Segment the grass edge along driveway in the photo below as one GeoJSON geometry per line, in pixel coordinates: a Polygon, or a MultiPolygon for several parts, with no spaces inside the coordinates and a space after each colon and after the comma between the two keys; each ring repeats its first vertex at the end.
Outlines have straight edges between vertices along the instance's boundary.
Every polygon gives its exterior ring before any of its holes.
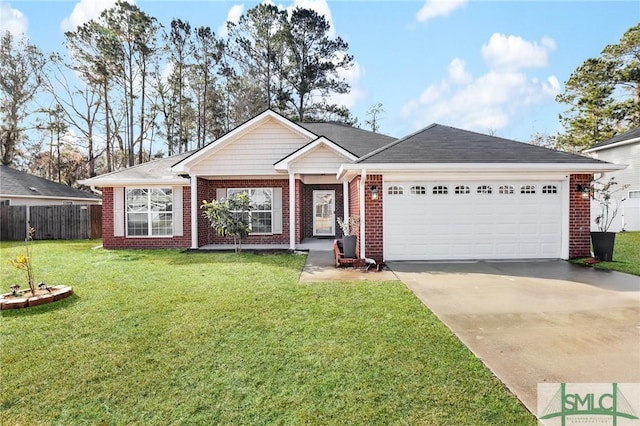
{"type": "MultiPolygon", "coordinates": [[[[616,235],[613,258],[611,262],[600,262],[589,266],[600,269],[613,270],[640,276],[640,231],[633,231],[631,232],[618,232],[616,235]]],[[[586,264],[589,258],[574,259],[574,263],[586,264]]]]}
{"type": "MultiPolygon", "coordinates": [[[[305,256],[210,253],[185,253],[175,250],[135,251],[91,250],[98,242],[37,242],[32,245],[36,278],[51,284],[73,285],[76,295],[55,304],[18,311],[3,311],[0,333],[0,425],[94,424],[135,425],[198,424],[315,424],[534,425],[535,418],[476,357],[400,282],[298,283],[305,256]]],[[[24,279],[5,262],[8,258],[21,252],[21,244],[2,243],[2,287],[24,279]]]]}

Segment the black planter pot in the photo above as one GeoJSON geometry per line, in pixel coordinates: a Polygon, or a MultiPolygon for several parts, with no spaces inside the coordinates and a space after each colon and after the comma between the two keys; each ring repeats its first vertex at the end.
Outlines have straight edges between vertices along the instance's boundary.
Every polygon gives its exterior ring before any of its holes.
{"type": "Polygon", "coordinates": [[[591,238],[594,255],[595,258],[602,261],[612,261],[616,232],[591,232],[591,238]]]}
{"type": "Polygon", "coordinates": [[[356,256],[356,247],[357,237],[352,235],[348,236],[344,236],[343,239],[343,254],[345,258],[355,258],[356,256]]]}

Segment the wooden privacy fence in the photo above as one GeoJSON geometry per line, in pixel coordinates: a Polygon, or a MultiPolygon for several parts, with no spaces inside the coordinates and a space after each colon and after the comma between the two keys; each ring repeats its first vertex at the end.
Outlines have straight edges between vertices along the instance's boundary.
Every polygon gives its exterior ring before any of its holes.
{"type": "Polygon", "coordinates": [[[101,238],[102,230],[102,210],[100,205],[52,205],[48,206],[0,206],[0,241],[16,241],[25,239],[28,225],[35,229],[34,240],[60,239],[69,240],[78,239],[101,238]]]}

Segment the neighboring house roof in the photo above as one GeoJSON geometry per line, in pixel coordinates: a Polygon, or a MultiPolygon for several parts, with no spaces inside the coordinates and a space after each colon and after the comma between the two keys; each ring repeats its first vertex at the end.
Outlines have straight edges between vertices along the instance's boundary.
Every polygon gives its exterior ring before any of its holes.
{"type": "Polygon", "coordinates": [[[70,186],[51,181],[28,173],[20,171],[4,165],[0,165],[0,196],[10,197],[9,196],[37,198],[76,199],[100,200],[102,198],[95,194],[70,187],[70,186]]]}
{"type": "Polygon", "coordinates": [[[556,163],[607,164],[602,161],[579,155],[558,151],[536,146],[530,144],[436,124],[433,124],[425,128],[373,152],[360,159],[357,163],[528,163],[556,163]]]}
{"type": "Polygon", "coordinates": [[[299,126],[303,127],[318,136],[323,136],[355,155],[361,157],[390,143],[396,140],[396,138],[354,127],[343,123],[327,122],[297,122],[299,126]]]}
{"type": "Polygon", "coordinates": [[[619,134],[609,139],[600,142],[583,151],[585,153],[589,153],[605,149],[613,148],[617,146],[624,145],[631,143],[636,143],[640,142],[640,127],[619,134]]]}

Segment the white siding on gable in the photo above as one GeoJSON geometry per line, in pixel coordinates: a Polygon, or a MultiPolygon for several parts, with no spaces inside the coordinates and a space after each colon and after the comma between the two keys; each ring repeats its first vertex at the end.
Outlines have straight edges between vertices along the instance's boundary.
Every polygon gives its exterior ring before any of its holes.
{"type": "Polygon", "coordinates": [[[351,162],[328,147],[324,145],[321,145],[297,159],[290,164],[290,171],[293,173],[313,173],[336,174],[338,172],[340,165],[351,162]]]}
{"type": "Polygon", "coordinates": [[[309,140],[271,118],[258,127],[245,133],[210,155],[191,168],[191,173],[198,175],[275,175],[279,174],[274,170],[274,164],[296,150],[307,144],[309,140]]]}
{"type": "MultiPolygon", "coordinates": [[[[601,150],[591,153],[591,157],[601,160],[617,164],[627,164],[628,168],[621,170],[604,174],[603,181],[615,176],[617,182],[621,185],[627,184],[631,185],[625,191],[614,194],[615,201],[617,202],[623,197],[627,199],[621,204],[621,210],[619,215],[615,218],[610,230],[616,232],[624,229],[628,231],[640,230],[640,199],[629,198],[628,191],[640,190],[640,142],[639,142],[601,150]]],[[[591,213],[592,217],[591,226],[592,231],[598,230],[595,224],[595,218],[601,211],[601,207],[595,202],[591,202],[591,213]]]]}

